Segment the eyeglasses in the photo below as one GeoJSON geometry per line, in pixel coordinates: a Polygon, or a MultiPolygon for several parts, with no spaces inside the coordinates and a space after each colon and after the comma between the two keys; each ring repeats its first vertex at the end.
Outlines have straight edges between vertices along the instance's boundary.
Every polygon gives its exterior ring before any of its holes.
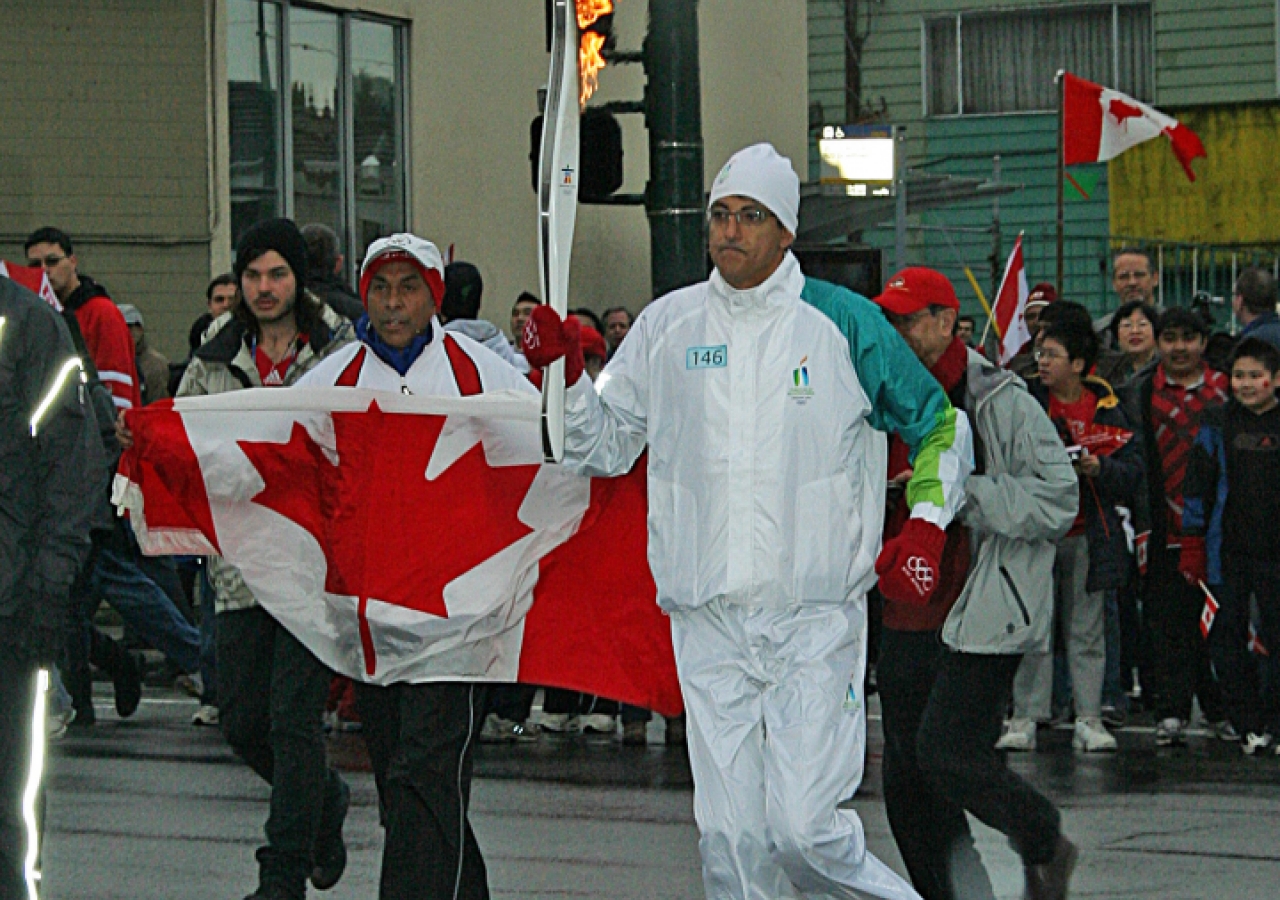
{"type": "Polygon", "coordinates": [[[27,262],[30,267],[43,268],[48,269],[56,266],[69,257],[67,256],[50,255],[42,258],[28,258],[27,262]]]}
{"type": "Polygon", "coordinates": [[[758,207],[747,207],[734,212],[722,207],[714,207],[708,213],[707,219],[711,225],[720,228],[726,227],[731,219],[739,225],[752,228],[761,226],[773,214],[766,210],[758,207]]]}
{"type": "Polygon", "coordinates": [[[1043,360],[1065,359],[1069,358],[1067,354],[1048,351],[1043,349],[1037,349],[1033,351],[1033,357],[1036,362],[1043,360]]]}
{"type": "Polygon", "coordinates": [[[884,313],[886,318],[895,329],[908,328],[918,321],[924,318],[935,314],[935,310],[933,306],[928,306],[908,314],[898,314],[885,310],[884,313]]]}

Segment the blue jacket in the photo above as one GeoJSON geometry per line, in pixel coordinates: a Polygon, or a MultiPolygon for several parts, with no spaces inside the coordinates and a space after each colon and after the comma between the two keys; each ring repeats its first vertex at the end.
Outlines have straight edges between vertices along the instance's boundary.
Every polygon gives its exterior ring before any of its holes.
{"type": "Polygon", "coordinates": [[[1273,312],[1263,314],[1244,327],[1239,334],[1239,338],[1255,337],[1265,340],[1280,349],[1280,316],[1273,312]]]}
{"type": "Polygon", "coordinates": [[[1183,494],[1182,528],[1185,535],[1204,537],[1207,559],[1208,580],[1210,584],[1222,584],[1222,566],[1223,518],[1228,492],[1228,472],[1225,437],[1228,405],[1222,405],[1205,410],[1188,465],[1183,494]]]}

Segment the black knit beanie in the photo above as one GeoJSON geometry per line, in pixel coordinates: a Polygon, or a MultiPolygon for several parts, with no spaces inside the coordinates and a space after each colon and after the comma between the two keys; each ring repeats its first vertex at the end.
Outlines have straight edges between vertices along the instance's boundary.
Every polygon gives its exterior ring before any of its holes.
{"type": "Polygon", "coordinates": [[[276,218],[257,222],[243,234],[238,245],[233,271],[238,283],[249,264],[267,251],[275,251],[283,257],[295,276],[299,293],[305,286],[307,263],[307,247],[301,232],[292,220],[285,218],[276,218]]]}

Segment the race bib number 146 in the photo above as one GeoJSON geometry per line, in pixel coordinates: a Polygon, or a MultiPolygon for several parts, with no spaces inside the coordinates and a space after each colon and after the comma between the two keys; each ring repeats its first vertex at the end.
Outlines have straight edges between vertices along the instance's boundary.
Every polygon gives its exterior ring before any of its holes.
{"type": "Polygon", "coordinates": [[[691,347],[686,350],[686,368],[690,370],[696,369],[723,368],[727,366],[727,345],[691,347]]]}

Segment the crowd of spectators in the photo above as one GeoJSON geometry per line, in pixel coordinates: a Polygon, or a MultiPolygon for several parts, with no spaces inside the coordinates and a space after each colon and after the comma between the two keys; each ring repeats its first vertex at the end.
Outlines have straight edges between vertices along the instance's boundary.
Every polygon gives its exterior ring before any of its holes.
{"type": "MultiPolygon", "coordinates": [[[[1112,257],[1116,308],[1100,320],[1044,283],[1032,288],[1024,312],[1032,338],[1009,364],[1045,412],[1072,461],[1079,492],[1079,515],[1056,547],[1053,569],[1053,640],[1049,652],[1025,654],[1016,674],[1010,713],[995,747],[1012,752],[1036,750],[1038,729],[1070,721],[1074,748],[1085,753],[1118,751],[1115,730],[1149,720],[1157,747],[1185,747],[1199,708],[1203,734],[1240,745],[1245,755],[1280,752],[1280,684],[1270,654],[1280,649],[1280,413],[1275,384],[1280,365],[1276,278],[1264,269],[1248,268],[1236,280],[1232,308],[1241,331],[1224,339],[1200,312],[1158,294],[1159,276],[1147,252],[1125,247],[1112,257]]],[[[329,227],[274,221],[255,226],[245,238],[263,241],[257,257],[240,247],[236,270],[210,280],[201,312],[190,327],[187,359],[173,363],[151,345],[141,309],[114,301],[107,289],[82,272],[70,236],[53,227],[40,228],[26,240],[26,263],[43,270],[62,307],[59,322],[86,369],[99,477],[89,494],[90,542],[76,573],[53,680],[49,735],[94,725],[93,670],[113,681],[116,712],[127,718],[140,703],[148,647],[164,655],[166,677],[201,700],[194,724],[222,726],[232,744],[267,782],[275,777],[266,735],[277,726],[304,733],[329,704],[332,724],[359,728],[348,684],[331,676],[252,601],[234,569],[216,560],[143,557],[128,521],[111,514],[108,481],[121,448],[110,425],[119,412],[168,398],[293,383],[367,319],[363,304],[349,286],[337,236],[329,227]],[[294,285],[286,319],[271,318],[272,284],[276,260],[294,285]],[[103,601],[125,622],[125,641],[108,636],[96,616],[103,601]],[[281,671],[289,674],[288,702],[273,703],[281,671]]],[[[480,741],[530,744],[546,733],[620,738],[625,745],[646,744],[651,713],[609,699],[555,689],[524,685],[506,685],[489,691],[480,741]]],[[[539,299],[522,292],[511,307],[509,336],[480,316],[485,284],[477,265],[457,260],[446,267],[437,319],[445,331],[465,334],[537,382],[520,350],[520,333],[539,299]]],[[[325,842],[339,843],[348,790],[337,775],[327,770],[307,794],[314,819],[307,852],[265,864],[325,882],[325,842]]],[[[596,313],[585,307],[570,311],[578,319],[586,372],[595,380],[625,338],[634,318],[623,306],[596,313]]],[[[953,337],[972,347],[976,322],[957,315],[953,337]]],[[[684,721],[666,720],[665,743],[683,743],[684,721]]],[[[294,820],[297,812],[273,808],[272,817],[294,820]]]]}

